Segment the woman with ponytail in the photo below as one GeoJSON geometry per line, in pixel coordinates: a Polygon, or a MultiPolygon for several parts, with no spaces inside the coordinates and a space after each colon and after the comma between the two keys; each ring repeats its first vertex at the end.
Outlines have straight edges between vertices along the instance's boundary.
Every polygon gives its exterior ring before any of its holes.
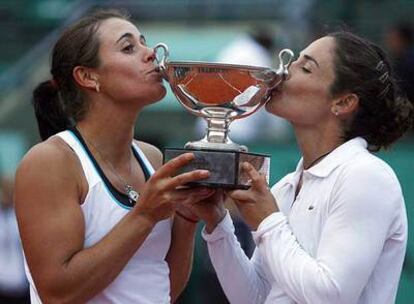
{"type": "Polygon", "coordinates": [[[33,91],[33,104],[35,113],[39,128],[40,136],[42,140],[46,140],[51,136],[61,131],[68,129],[71,125],[69,118],[63,109],[63,105],[61,105],[58,86],[55,80],[51,78],[51,80],[43,82],[33,91]]]}
{"type": "Polygon", "coordinates": [[[389,62],[383,51],[372,43],[349,32],[335,32],[315,41],[308,46],[290,66],[288,79],[272,93],[272,99],[265,105],[268,112],[286,119],[292,124],[302,156],[295,171],[284,177],[270,189],[265,180],[255,169],[246,163],[244,168],[252,181],[250,189],[226,193],[235,202],[242,217],[252,229],[256,248],[251,261],[246,257],[236,239],[232,221],[219,199],[211,200],[210,204],[188,204],[189,208],[207,223],[202,235],[207,242],[210,257],[224,291],[232,304],[284,303],[387,304],[395,302],[407,241],[407,219],[403,195],[399,182],[391,167],[372,153],[389,146],[396,141],[413,125],[413,105],[397,90],[389,62]]]}
{"type": "Polygon", "coordinates": [[[31,149],[21,163],[16,174],[15,202],[20,232],[27,264],[27,273],[30,284],[32,303],[173,303],[188,280],[191,264],[196,221],[176,209],[181,202],[201,200],[211,195],[212,191],[204,188],[189,190],[176,188],[189,182],[208,177],[209,171],[199,170],[175,176],[177,171],[193,159],[193,154],[185,154],[162,165],[162,156],[159,150],[149,144],[133,140],[135,121],[142,108],[163,98],[166,92],[154,60],[154,51],[146,45],[145,38],[123,13],[111,10],[97,12],[83,18],[68,28],[54,46],[51,64],[51,79],[42,83],[34,90],[33,103],[42,142],[31,149]]]}

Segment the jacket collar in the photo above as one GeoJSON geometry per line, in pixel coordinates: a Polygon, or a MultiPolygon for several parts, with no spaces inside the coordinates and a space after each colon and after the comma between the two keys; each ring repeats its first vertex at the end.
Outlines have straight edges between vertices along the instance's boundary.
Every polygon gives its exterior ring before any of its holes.
{"type": "Polygon", "coordinates": [[[303,170],[303,162],[303,158],[300,159],[298,163],[295,171],[289,174],[283,179],[278,183],[275,186],[283,187],[289,185],[297,188],[299,181],[303,171],[304,176],[308,174],[316,177],[323,178],[328,177],[332,171],[336,168],[342,164],[354,158],[358,154],[362,152],[368,152],[367,148],[368,144],[367,144],[366,140],[361,137],[356,137],[346,142],[340,146],[335,149],[319,162],[308,170],[303,170]]]}
{"type": "Polygon", "coordinates": [[[318,163],[307,170],[303,170],[303,159],[302,157],[296,169],[302,170],[307,173],[321,178],[326,177],[339,166],[345,163],[353,158],[358,154],[362,152],[368,152],[367,148],[368,144],[366,140],[361,137],[356,137],[339,146],[325,157],[318,163]]]}
{"type": "Polygon", "coordinates": [[[303,158],[301,158],[297,166],[295,174],[302,171],[307,174],[322,178],[327,177],[334,169],[353,158],[357,154],[363,152],[367,152],[367,144],[366,140],[361,137],[356,137],[346,142],[340,146],[335,149],[325,157],[318,163],[307,170],[303,170],[303,162],[303,158]]]}

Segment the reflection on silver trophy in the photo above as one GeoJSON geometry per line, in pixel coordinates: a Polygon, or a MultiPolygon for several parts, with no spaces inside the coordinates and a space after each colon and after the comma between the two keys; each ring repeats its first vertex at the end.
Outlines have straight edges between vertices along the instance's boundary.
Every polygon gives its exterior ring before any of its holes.
{"type": "Polygon", "coordinates": [[[190,171],[196,169],[207,169],[212,173],[208,179],[195,184],[227,188],[249,188],[249,180],[241,168],[242,163],[246,161],[252,164],[260,174],[265,175],[269,181],[270,156],[256,153],[248,153],[247,147],[232,142],[229,137],[229,124],[236,119],[241,119],[254,113],[270,99],[271,91],[281,83],[288,76],[288,68],[293,57],[293,52],[286,48],[279,53],[279,65],[277,69],[262,67],[205,62],[169,61],[169,50],[165,44],[159,43],[154,49],[156,53],[158,65],[164,78],[170,85],[173,92],[181,104],[191,113],[207,120],[207,132],[204,138],[198,141],[188,142],[184,148],[165,148],[164,157],[165,161],[187,152],[195,153],[195,160],[182,171],[190,171]]]}

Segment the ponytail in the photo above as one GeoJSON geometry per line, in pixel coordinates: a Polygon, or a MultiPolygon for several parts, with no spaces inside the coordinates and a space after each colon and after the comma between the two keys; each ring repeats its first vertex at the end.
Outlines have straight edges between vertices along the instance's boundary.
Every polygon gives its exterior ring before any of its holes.
{"type": "Polygon", "coordinates": [[[43,141],[55,134],[66,129],[71,126],[71,121],[65,111],[62,103],[59,97],[59,92],[56,86],[50,81],[46,81],[39,84],[33,92],[33,106],[38,125],[40,136],[43,141]]]}
{"type": "Polygon", "coordinates": [[[73,69],[77,66],[82,66],[92,68],[98,67],[100,63],[99,56],[99,49],[100,43],[97,32],[101,22],[110,18],[117,18],[125,20],[129,20],[129,16],[122,12],[115,10],[98,10],[98,11],[84,17],[65,30],[54,46],[52,52],[52,56],[50,73],[53,79],[39,84],[33,92],[33,101],[34,111],[37,119],[40,136],[44,140],[61,131],[64,131],[83,119],[87,112],[88,108],[88,101],[84,93],[77,85],[72,75],[73,69]]]}
{"type": "Polygon", "coordinates": [[[358,109],[344,129],[344,141],[359,136],[363,137],[369,144],[368,149],[373,152],[388,147],[399,139],[407,131],[412,127],[414,116],[414,109],[409,100],[402,96],[396,83],[388,57],[382,49],[369,41],[348,32],[338,32],[327,35],[335,39],[334,58],[334,80],[330,88],[330,95],[337,98],[340,94],[352,92],[359,97],[359,105],[358,109]]]}

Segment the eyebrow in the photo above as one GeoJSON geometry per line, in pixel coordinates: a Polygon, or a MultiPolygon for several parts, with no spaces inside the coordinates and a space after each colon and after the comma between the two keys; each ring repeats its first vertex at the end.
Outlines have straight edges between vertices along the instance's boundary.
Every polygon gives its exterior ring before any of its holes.
{"type": "Polygon", "coordinates": [[[304,58],[315,63],[319,69],[319,64],[316,59],[315,59],[309,55],[305,54],[304,55],[303,54],[304,58]]]}
{"type": "MultiPolygon", "coordinates": [[[[115,42],[118,43],[120,41],[125,38],[134,38],[134,35],[132,33],[128,32],[126,33],[125,33],[115,42]]],[[[140,34],[139,39],[140,41],[144,41],[145,42],[146,40],[144,35],[140,34]]]]}

